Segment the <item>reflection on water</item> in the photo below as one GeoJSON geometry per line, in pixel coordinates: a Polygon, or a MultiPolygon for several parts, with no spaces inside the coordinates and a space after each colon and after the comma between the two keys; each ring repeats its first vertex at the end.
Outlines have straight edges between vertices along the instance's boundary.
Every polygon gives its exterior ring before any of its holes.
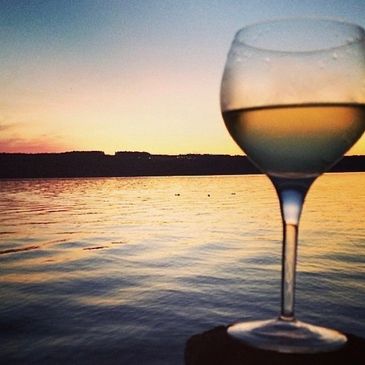
{"type": "MultiPolygon", "coordinates": [[[[23,363],[63,363],[182,364],[185,341],[193,334],[243,318],[262,318],[276,316],[279,306],[281,233],[279,208],[274,190],[264,176],[112,178],[98,179],[53,179],[0,181],[0,268],[0,352],[5,360],[23,363]]],[[[365,212],[365,174],[332,174],[321,177],[308,194],[301,225],[298,272],[297,313],[303,319],[365,336],[364,284],[365,212]]]]}

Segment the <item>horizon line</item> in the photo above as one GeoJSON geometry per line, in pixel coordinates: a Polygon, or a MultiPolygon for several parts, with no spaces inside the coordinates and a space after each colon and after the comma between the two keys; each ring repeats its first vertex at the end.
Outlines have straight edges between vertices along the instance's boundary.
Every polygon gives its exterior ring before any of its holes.
{"type": "MultiPolygon", "coordinates": [[[[177,156],[192,155],[196,155],[207,156],[205,155],[215,156],[248,157],[245,153],[241,154],[237,154],[213,153],[196,153],[192,152],[184,153],[175,153],[171,154],[167,153],[151,153],[147,151],[125,150],[115,151],[114,154],[108,153],[104,151],[100,150],[69,150],[71,151],[53,152],[14,152],[0,151],[0,154],[15,155],[50,155],[60,154],[83,153],[97,153],[102,154],[106,156],[114,156],[118,154],[124,153],[131,154],[145,154],[153,156],[162,156],[160,155],[169,156],[177,156]]],[[[365,157],[365,154],[356,154],[346,155],[346,153],[343,157],[357,156],[361,156],[365,157]]]]}

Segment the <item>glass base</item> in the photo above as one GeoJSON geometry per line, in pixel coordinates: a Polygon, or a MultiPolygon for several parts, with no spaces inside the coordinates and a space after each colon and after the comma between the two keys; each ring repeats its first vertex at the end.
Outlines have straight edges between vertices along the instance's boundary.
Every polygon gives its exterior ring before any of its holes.
{"type": "Polygon", "coordinates": [[[347,341],[346,336],[334,330],[316,326],[295,320],[288,321],[280,319],[239,323],[229,326],[227,330],[228,334],[248,345],[265,350],[269,350],[286,353],[308,353],[327,352],[336,350],[342,347],[347,341]]]}

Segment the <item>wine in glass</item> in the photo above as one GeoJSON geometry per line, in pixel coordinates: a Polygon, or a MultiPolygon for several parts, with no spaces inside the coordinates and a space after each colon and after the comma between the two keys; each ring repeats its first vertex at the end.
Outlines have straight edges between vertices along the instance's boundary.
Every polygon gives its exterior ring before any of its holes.
{"type": "Polygon", "coordinates": [[[283,224],[281,307],[280,315],[276,319],[239,323],[228,327],[228,334],[258,348],[285,352],[309,353],[335,350],[346,343],[346,336],[334,330],[302,322],[295,318],[294,311],[295,278],[299,221],[305,197],[311,185],[318,176],[333,166],[360,137],[365,129],[365,31],[359,26],[335,20],[312,18],[296,18],[267,22],[246,27],[237,32],[229,51],[221,84],[221,110],[227,128],[232,137],[254,164],[270,178],[278,194],[283,224]]]}

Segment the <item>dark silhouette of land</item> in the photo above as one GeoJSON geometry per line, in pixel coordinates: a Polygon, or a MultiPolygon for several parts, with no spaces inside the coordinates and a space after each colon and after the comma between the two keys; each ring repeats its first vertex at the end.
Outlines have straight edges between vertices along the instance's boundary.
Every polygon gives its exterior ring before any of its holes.
{"type": "MultiPolygon", "coordinates": [[[[0,178],[38,178],[61,177],[107,177],[140,176],[219,175],[254,174],[260,173],[256,167],[252,165],[246,156],[215,155],[201,154],[169,155],[155,155],[145,152],[118,152],[113,155],[108,155],[98,151],[84,152],[46,153],[33,154],[17,153],[0,153],[0,178]]],[[[337,172],[365,171],[365,156],[347,156],[330,171],[337,172]]]]}

